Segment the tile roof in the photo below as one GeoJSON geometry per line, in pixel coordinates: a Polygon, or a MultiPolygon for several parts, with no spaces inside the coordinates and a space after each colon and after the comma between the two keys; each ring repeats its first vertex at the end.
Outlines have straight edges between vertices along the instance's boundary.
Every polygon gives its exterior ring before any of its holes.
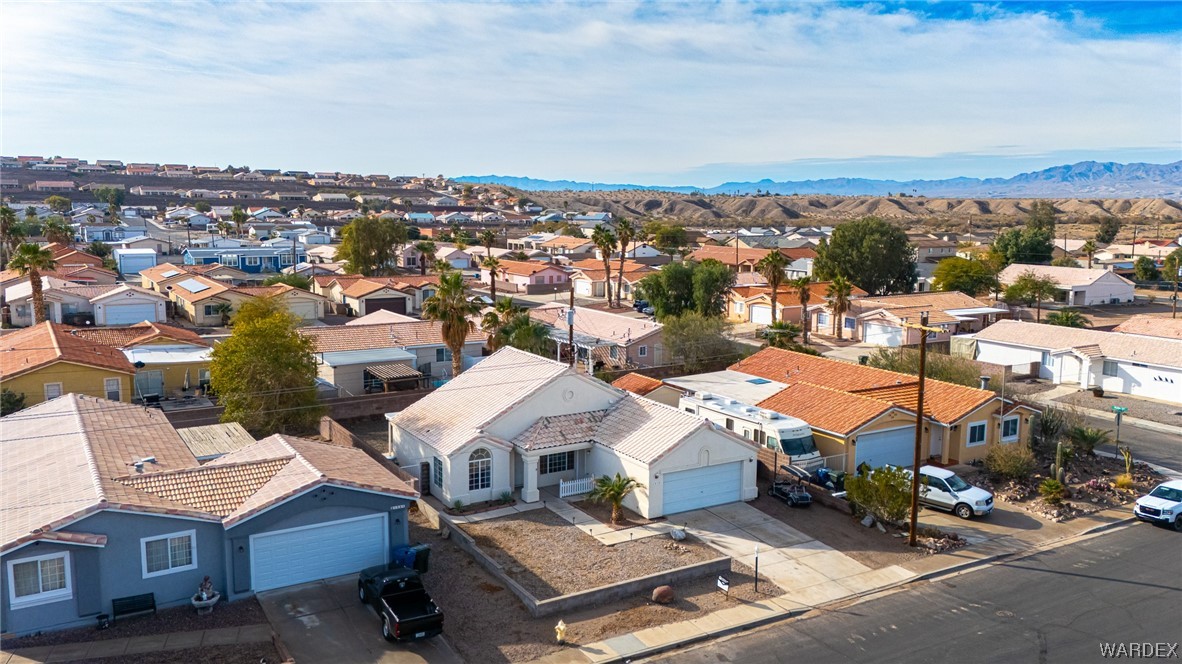
{"type": "Polygon", "coordinates": [[[559,236],[543,242],[538,246],[548,248],[559,248],[576,249],[593,243],[589,238],[583,237],[559,236]]]}
{"type": "Polygon", "coordinates": [[[178,429],[177,432],[195,457],[200,458],[223,455],[241,448],[256,443],[255,439],[237,422],[224,423],[178,429]]]}
{"type": "Polygon", "coordinates": [[[1111,330],[1117,332],[1182,340],[1182,319],[1174,319],[1157,316],[1145,315],[1135,315],[1111,330]]]}
{"type": "MultiPolygon", "coordinates": [[[[736,248],[731,246],[703,246],[691,253],[688,258],[699,261],[709,259],[717,260],[725,264],[732,266],[736,264],[736,248]]],[[[756,263],[774,250],[772,249],[760,249],[739,247],[737,252],[738,262],[741,264],[756,263]]],[[[783,248],[775,249],[791,260],[803,258],[816,258],[816,252],[810,248],[783,248]]]]}
{"type": "MultiPolygon", "coordinates": [[[[408,322],[384,323],[369,325],[352,325],[328,326],[301,328],[298,332],[314,340],[316,352],[329,352],[417,346],[443,345],[442,323],[435,321],[415,321],[408,322]]],[[[477,327],[469,333],[466,343],[473,343],[487,339],[487,335],[477,327]]]]}
{"type": "Polygon", "coordinates": [[[351,326],[395,323],[404,322],[415,322],[419,320],[411,316],[396,313],[385,309],[382,309],[347,322],[345,325],[351,326]]]}
{"type": "Polygon", "coordinates": [[[998,278],[1002,284],[1010,284],[1026,272],[1032,272],[1038,276],[1047,277],[1054,280],[1060,287],[1085,286],[1091,284],[1107,274],[1111,274],[1121,280],[1132,285],[1127,279],[1103,269],[1095,269],[1041,265],[1019,264],[1015,263],[1008,266],[999,273],[998,278]]]}
{"type": "Polygon", "coordinates": [[[179,265],[167,262],[158,264],[152,267],[141,270],[139,274],[153,282],[159,282],[166,279],[170,279],[180,277],[191,273],[190,268],[195,266],[179,265]],[[170,272],[178,273],[169,277],[164,277],[163,275],[170,272]]]}
{"type": "Polygon", "coordinates": [[[0,337],[0,377],[7,380],[59,361],[69,362],[134,375],[135,369],[121,352],[115,348],[73,335],[71,327],[50,322],[45,322],[0,337]]]}
{"type": "Polygon", "coordinates": [[[524,450],[535,450],[571,444],[592,442],[608,410],[599,410],[572,414],[541,417],[512,441],[514,445],[524,450]]]}
{"type": "Polygon", "coordinates": [[[992,341],[1026,347],[1055,351],[1094,345],[1098,346],[1104,358],[1131,361],[1170,367],[1182,367],[1182,340],[1118,332],[1109,332],[1079,328],[1072,328],[1020,321],[1002,320],[973,335],[979,341],[992,341]]]}
{"type": "MultiPolygon", "coordinates": [[[[638,318],[587,308],[576,307],[574,321],[575,333],[599,339],[618,342],[622,345],[626,345],[661,331],[664,325],[642,318],[638,318]]],[[[565,318],[567,305],[552,302],[527,310],[530,317],[549,326],[567,329],[565,318]]]]}
{"type": "Polygon", "coordinates": [[[254,495],[281,470],[293,460],[293,455],[284,458],[228,464],[208,465],[174,471],[143,474],[117,478],[119,482],[142,492],[169,499],[220,517],[227,517],[240,507],[247,499],[254,495]]]}
{"type": "Polygon", "coordinates": [[[664,384],[661,380],[649,377],[638,373],[632,372],[622,376],[611,383],[613,386],[641,396],[645,396],[664,384]]]}
{"type": "Polygon", "coordinates": [[[866,309],[883,308],[918,308],[932,312],[953,309],[965,309],[991,307],[989,303],[979,300],[959,291],[935,291],[921,293],[887,296],[876,296],[864,297],[858,300],[858,305],[866,309]]]}
{"type": "MultiPolygon", "coordinates": [[[[738,286],[732,289],[739,297],[754,298],[764,294],[770,302],[771,288],[766,286],[750,286],[738,286]]],[[[826,292],[831,282],[811,282],[808,289],[810,305],[824,302],[826,298],[826,292]]],[[[800,306],[799,297],[796,291],[782,283],[779,289],[777,302],[782,306],[800,306]]],[[[866,291],[856,286],[851,286],[851,297],[861,297],[867,295],[866,291]]]]}
{"type": "Polygon", "coordinates": [[[200,275],[187,275],[187,277],[172,285],[172,293],[191,303],[198,302],[231,291],[232,287],[222,282],[200,275]],[[206,287],[196,292],[187,289],[185,285],[192,282],[206,287]]]}
{"type": "Polygon", "coordinates": [[[887,401],[846,392],[805,382],[798,382],[757,404],[757,406],[803,420],[812,426],[841,435],[849,435],[874,419],[897,407],[887,401]]]}
{"type": "MultiPolygon", "coordinates": [[[[652,463],[661,458],[694,432],[714,426],[707,421],[673,407],[658,403],[626,391],[625,397],[611,407],[595,434],[595,442],[620,454],[644,463],[652,463]]],[[[749,445],[754,446],[750,441],[742,441],[749,445]]]]}
{"type": "Polygon", "coordinates": [[[210,348],[211,344],[191,330],[165,324],[146,321],[138,324],[116,327],[91,327],[70,329],[69,334],[101,344],[118,348],[127,348],[157,340],[170,340],[210,348]]]}
{"type": "Polygon", "coordinates": [[[559,269],[554,264],[529,261],[517,261],[500,259],[498,271],[519,276],[530,276],[538,272],[548,269],[559,269]]]}
{"type": "Polygon", "coordinates": [[[91,285],[73,284],[68,284],[57,286],[52,289],[89,300],[106,295],[114,291],[125,288],[125,286],[116,284],[95,284],[91,285]]]}

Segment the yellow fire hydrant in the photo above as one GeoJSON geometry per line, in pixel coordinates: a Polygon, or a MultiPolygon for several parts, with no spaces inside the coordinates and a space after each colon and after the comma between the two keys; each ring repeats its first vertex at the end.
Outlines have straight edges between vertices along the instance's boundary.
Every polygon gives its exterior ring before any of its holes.
{"type": "Polygon", "coordinates": [[[560,619],[555,628],[557,642],[560,646],[565,644],[565,635],[567,628],[565,622],[560,619]]]}

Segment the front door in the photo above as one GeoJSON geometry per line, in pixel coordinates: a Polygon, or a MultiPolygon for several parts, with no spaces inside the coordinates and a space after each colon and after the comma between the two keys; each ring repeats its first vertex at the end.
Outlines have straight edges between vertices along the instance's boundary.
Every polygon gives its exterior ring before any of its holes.
{"type": "Polygon", "coordinates": [[[938,457],[942,459],[942,452],[944,427],[932,424],[931,426],[930,449],[929,454],[933,457],[938,457]]]}

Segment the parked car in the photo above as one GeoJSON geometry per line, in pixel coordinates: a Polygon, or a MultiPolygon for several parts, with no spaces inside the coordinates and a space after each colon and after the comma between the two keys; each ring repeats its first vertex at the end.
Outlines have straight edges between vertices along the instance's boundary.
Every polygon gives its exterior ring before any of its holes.
{"type": "Polygon", "coordinates": [[[1136,501],[1134,507],[1134,514],[1138,519],[1149,522],[1173,527],[1176,531],[1182,531],[1182,519],[1178,518],[1182,510],[1182,480],[1170,480],[1159,485],[1147,494],[1136,501]]]}
{"type": "Polygon", "coordinates": [[[444,615],[425,590],[419,572],[410,568],[387,565],[368,568],[359,573],[358,591],[361,602],[373,606],[381,620],[383,638],[389,641],[413,641],[432,637],[442,633],[444,615]]]}
{"type": "Polygon", "coordinates": [[[651,316],[655,314],[655,308],[651,306],[646,306],[640,311],[645,315],[651,316]]]}
{"type": "Polygon", "coordinates": [[[983,516],[992,512],[994,505],[993,493],[970,484],[951,471],[935,466],[925,465],[920,468],[920,477],[922,484],[920,491],[920,502],[927,506],[952,512],[960,518],[967,519],[977,516],[983,516]]]}
{"type": "Polygon", "coordinates": [[[646,300],[635,300],[633,303],[633,307],[635,311],[639,312],[643,312],[644,309],[650,306],[650,303],[646,300]]]}

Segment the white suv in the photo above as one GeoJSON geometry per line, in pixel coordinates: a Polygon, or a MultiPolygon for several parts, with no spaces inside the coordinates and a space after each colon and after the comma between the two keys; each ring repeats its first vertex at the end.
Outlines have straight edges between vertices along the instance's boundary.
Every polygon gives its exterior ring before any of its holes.
{"type": "Polygon", "coordinates": [[[1182,509],[1182,480],[1172,480],[1163,483],[1154,488],[1149,494],[1138,499],[1134,507],[1134,515],[1141,520],[1171,526],[1176,530],[1182,531],[1182,520],[1178,517],[1182,509]]]}
{"type": "Polygon", "coordinates": [[[934,466],[927,465],[920,468],[920,502],[927,506],[948,511],[964,519],[986,515],[992,512],[994,505],[994,495],[988,491],[969,484],[954,473],[946,469],[934,466]]]}

